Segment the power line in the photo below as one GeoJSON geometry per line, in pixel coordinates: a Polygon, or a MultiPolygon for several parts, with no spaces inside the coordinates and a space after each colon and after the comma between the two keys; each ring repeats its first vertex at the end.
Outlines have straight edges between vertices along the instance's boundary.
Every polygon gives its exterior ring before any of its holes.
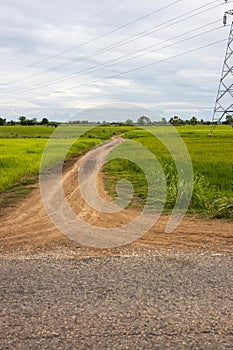
{"type": "MultiPolygon", "coordinates": [[[[172,59],[180,57],[187,54],[192,53],[196,51],[200,50],[204,48],[212,46],[221,42],[227,41],[225,40],[227,39],[224,39],[208,44],[202,46],[191,50],[186,51],[180,54],[175,55],[164,59],[144,65],[131,69],[127,71],[118,73],[114,75],[101,79],[97,80],[93,82],[92,83],[100,82],[105,80],[110,79],[123,75],[152,66],[156,65],[157,64],[165,62],[172,59]]],[[[75,89],[82,86],[89,85],[89,83],[85,84],[73,86],[65,89],[63,90],[74,89],[75,89]]]]}
{"type": "MultiPolygon", "coordinates": [[[[64,91],[68,91],[66,90],[74,89],[92,84],[98,83],[124,75],[152,66],[183,56],[200,50],[223,42],[227,40],[226,39],[222,39],[202,46],[197,48],[182,52],[182,53],[163,59],[144,65],[135,68],[109,76],[101,79],[95,80],[91,82],[73,86],[65,89],[62,90],[64,91]]],[[[13,102],[30,101],[36,98],[45,96],[44,95],[44,94],[36,96],[30,98],[22,99],[11,101],[11,103],[13,102]]],[[[0,103],[3,104],[7,104],[5,103],[0,103]]]]}
{"type": "Polygon", "coordinates": [[[169,4],[158,9],[154,10],[147,14],[140,17],[121,26],[109,31],[104,33],[81,44],[79,44],[71,48],[65,50],[41,60],[35,62],[31,64],[25,66],[10,73],[5,74],[4,76],[18,72],[35,66],[41,63],[43,63],[72,51],[78,48],[85,46],[90,43],[95,42],[95,41],[114,33],[135,23],[151,16],[154,14],[164,10],[184,0],[177,0],[169,4]]]}
{"type": "Polygon", "coordinates": [[[171,38],[164,41],[159,44],[154,44],[144,48],[136,51],[136,52],[121,56],[120,58],[114,59],[104,63],[98,65],[94,68],[88,68],[72,74],[67,77],[67,75],[59,78],[48,81],[48,82],[33,86],[29,88],[24,88],[18,89],[8,93],[2,94],[0,96],[7,96],[12,95],[19,92],[30,91],[42,87],[48,86],[52,83],[59,81],[65,81],[74,79],[77,75],[85,73],[92,73],[97,71],[105,66],[106,69],[133,59],[137,59],[150,53],[157,52],[164,49],[168,48],[183,42],[196,38],[214,31],[223,28],[222,26],[208,30],[193,36],[177,41],[168,45],[163,46],[160,48],[145,53],[144,50],[149,49],[155,47],[172,40],[186,35],[208,26],[215,23],[220,21],[215,21],[208,24],[199,27],[195,29],[185,33],[176,36],[171,38]],[[142,52],[143,53],[134,57],[128,57],[135,53],[142,52]],[[127,58],[120,61],[118,60],[123,58],[127,58]]]}
{"type": "MultiPolygon", "coordinates": [[[[58,69],[62,67],[69,66],[77,62],[109,51],[120,46],[122,46],[130,42],[137,40],[137,39],[156,32],[187,20],[194,17],[198,16],[211,10],[222,5],[221,3],[217,5],[199,12],[197,14],[193,14],[187,17],[182,19],[183,17],[201,9],[218,1],[219,0],[215,0],[203,5],[198,7],[194,9],[176,17],[170,20],[166,21],[161,24],[141,32],[127,39],[121,40],[114,44],[112,44],[104,48],[96,50],[89,54],[74,59],[70,62],[67,62],[57,66],[50,67],[53,71],[58,69]],[[171,23],[177,19],[178,21],[171,23]]],[[[26,76],[25,79],[32,77],[33,78],[41,75],[48,70],[44,70],[38,73],[26,76]]],[[[16,79],[5,84],[14,83],[20,81],[16,79]]]]}

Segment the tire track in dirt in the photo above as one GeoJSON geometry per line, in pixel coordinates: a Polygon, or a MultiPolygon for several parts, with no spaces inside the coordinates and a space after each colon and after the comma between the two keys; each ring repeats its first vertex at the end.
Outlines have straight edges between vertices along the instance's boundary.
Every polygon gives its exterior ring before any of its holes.
{"type": "MultiPolygon", "coordinates": [[[[87,247],[70,240],[65,236],[53,225],[48,216],[43,205],[38,184],[30,195],[21,202],[12,208],[8,208],[0,218],[0,253],[4,255],[7,254],[22,255],[29,254],[56,254],[81,257],[88,256],[107,256],[121,254],[133,254],[150,253],[161,250],[172,251],[191,251],[195,250],[216,252],[223,253],[232,253],[233,249],[233,223],[225,220],[202,220],[196,216],[186,216],[177,229],[171,234],[165,234],[164,232],[169,216],[161,216],[159,220],[153,228],[136,241],[132,243],[122,247],[110,249],[99,249],[87,247]]],[[[85,221],[98,227],[104,227],[109,228],[125,224],[131,221],[138,215],[137,211],[130,209],[126,209],[117,214],[101,213],[88,206],[82,197],[77,182],[77,176],[80,166],[86,157],[85,155],[74,160],[66,165],[63,178],[63,186],[67,201],[75,213],[85,221]]],[[[115,137],[110,141],[98,147],[98,154],[102,159],[109,150],[122,141],[120,137],[115,137]]],[[[96,186],[100,195],[106,200],[112,200],[104,191],[103,178],[103,174],[99,173],[96,186]]],[[[89,174],[93,171],[94,162],[87,162],[85,171],[89,174]]]]}

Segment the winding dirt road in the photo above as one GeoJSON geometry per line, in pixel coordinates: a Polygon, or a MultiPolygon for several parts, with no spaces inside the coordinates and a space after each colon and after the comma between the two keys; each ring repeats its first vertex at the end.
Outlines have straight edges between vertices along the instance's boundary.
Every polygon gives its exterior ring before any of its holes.
{"type": "MultiPolygon", "coordinates": [[[[73,256],[77,257],[90,256],[108,256],[122,254],[136,254],[151,253],[156,250],[177,251],[204,251],[224,253],[232,253],[233,249],[233,223],[222,220],[201,220],[196,216],[186,216],[177,229],[171,234],[166,234],[164,231],[169,216],[161,216],[155,226],[140,238],[134,242],[119,248],[105,249],[90,248],[77,243],[69,239],[61,233],[53,224],[47,214],[42,202],[40,193],[39,184],[36,187],[28,197],[14,207],[7,209],[0,217],[0,253],[3,255],[11,254],[18,255],[37,254],[73,256]]],[[[86,156],[90,158],[91,152],[96,152],[92,150],[85,156],[73,160],[65,166],[63,178],[63,187],[66,198],[70,206],[76,214],[86,222],[99,227],[111,228],[128,223],[138,216],[138,212],[131,209],[123,210],[118,214],[108,213],[102,213],[94,209],[85,202],[77,185],[77,175],[81,165],[85,164],[82,171],[89,181],[94,181],[91,175],[96,168],[97,164],[101,163],[111,149],[116,145],[123,141],[121,138],[117,137],[98,147],[97,152],[91,162],[85,161],[86,156]]],[[[96,188],[101,196],[106,200],[112,200],[104,191],[103,178],[103,174],[100,172],[97,178],[96,188]]],[[[88,182],[85,189],[88,193],[88,182]]]]}

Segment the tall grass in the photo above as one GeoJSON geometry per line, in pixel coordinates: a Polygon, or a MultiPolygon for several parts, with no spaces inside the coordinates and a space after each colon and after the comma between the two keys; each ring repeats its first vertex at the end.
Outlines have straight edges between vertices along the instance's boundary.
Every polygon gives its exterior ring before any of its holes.
{"type": "MultiPolygon", "coordinates": [[[[186,144],[192,160],[194,175],[194,184],[193,193],[189,209],[189,213],[201,213],[210,215],[214,217],[228,218],[232,219],[233,206],[232,202],[233,194],[233,132],[231,126],[221,126],[216,129],[213,138],[208,137],[208,127],[202,126],[186,126],[177,129],[186,144]]],[[[166,148],[160,141],[145,130],[138,128],[127,133],[126,138],[136,141],[142,144],[152,152],[159,161],[162,167],[166,178],[167,186],[167,196],[165,206],[165,211],[169,211],[174,207],[177,197],[177,172],[172,157],[166,148]]],[[[131,181],[134,186],[134,197],[131,203],[132,206],[141,206],[145,203],[147,194],[147,183],[143,171],[128,161],[118,159],[112,160],[104,167],[104,171],[106,179],[106,186],[112,195],[116,196],[115,186],[118,181],[125,178],[131,181]]],[[[157,127],[157,133],[163,134],[164,130],[162,127],[157,127]]],[[[151,127],[152,132],[154,127],[151,127]]]]}

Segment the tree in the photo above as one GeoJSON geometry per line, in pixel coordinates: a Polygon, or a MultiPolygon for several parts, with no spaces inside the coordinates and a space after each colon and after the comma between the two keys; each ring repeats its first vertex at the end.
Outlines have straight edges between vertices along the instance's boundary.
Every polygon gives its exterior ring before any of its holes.
{"type": "Polygon", "coordinates": [[[226,118],[226,124],[229,125],[233,125],[233,116],[229,115],[227,115],[226,118]]]}
{"type": "Polygon", "coordinates": [[[28,119],[24,116],[21,116],[18,118],[20,122],[20,125],[25,125],[32,126],[38,124],[37,120],[36,118],[28,119]]]}
{"type": "Polygon", "coordinates": [[[152,123],[150,118],[149,118],[146,116],[142,116],[138,118],[137,123],[140,125],[148,125],[152,123]]]}
{"type": "Polygon", "coordinates": [[[33,126],[37,124],[37,119],[35,118],[31,118],[33,119],[26,119],[25,123],[27,124],[25,125],[32,126],[33,126]]]}
{"type": "Polygon", "coordinates": [[[174,118],[170,118],[169,123],[171,123],[171,124],[176,126],[185,124],[185,122],[177,116],[172,117],[174,118]]]}
{"type": "Polygon", "coordinates": [[[18,124],[16,121],[12,120],[11,120],[7,122],[7,125],[12,125],[10,126],[18,124]]]}
{"type": "Polygon", "coordinates": [[[162,117],[161,120],[161,122],[159,123],[163,124],[167,124],[167,121],[165,117],[162,117]]]}
{"type": "Polygon", "coordinates": [[[58,127],[59,123],[60,122],[56,122],[50,121],[48,125],[48,126],[52,126],[56,128],[58,127]]]}
{"type": "Polygon", "coordinates": [[[26,117],[25,116],[21,116],[17,119],[19,119],[20,125],[26,125],[26,117]]]}
{"type": "Polygon", "coordinates": [[[6,119],[4,119],[0,117],[0,125],[5,125],[6,123],[6,119]]]}
{"type": "Polygon", "coordinates": [[[134,123],[132,119],[127,119],[125,123],[127,125],[133,125],[133,123],[134,123]]]}
{"type": "Polygon", "coordinates": [[[196,122],[198,122],[196,117],[194,115],[190,120],[190,124],[194,126],[198,123],[196,122]]]}
{"type": "Polygon", "coordinates": [[[49,120],[47,118],[43,118],[41,121],[41,125],[48,125],[49,124],[49,120]]]}

